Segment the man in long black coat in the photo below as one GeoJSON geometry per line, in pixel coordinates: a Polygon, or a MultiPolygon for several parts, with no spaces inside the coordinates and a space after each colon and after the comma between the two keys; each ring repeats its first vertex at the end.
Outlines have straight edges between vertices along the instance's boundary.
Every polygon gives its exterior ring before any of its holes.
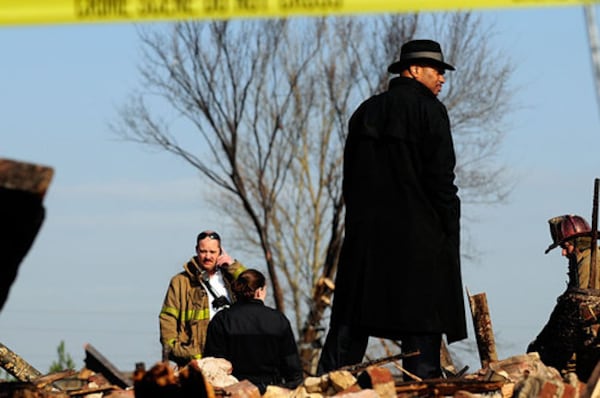
{"type": "Polygon", "coordinates": [[[421,351],[419,356],[404,359],[403,368],[424,379],[441,376],[440,351],[442,335],[445,334],[449,343],[466,338],[466,325],[459,253],[460,204],[454,179],[455,156],[448,115],[445,107],[437,98],[443,84],[445,70],[455,68],[444,62],[439,43],[429,40],[413,40],[402,45],[400,60],[390,65],[387,71],[401,75],[391,80],[388,91],[370,98],[361,104],[350,119],[344,157],[344,175],[343,186],[346,209],[345,237],[338,269],[330,327],[319,363],[319,374],[344,366],[361,362],[370,336],[401,340],[403,352],[421,351]]]}

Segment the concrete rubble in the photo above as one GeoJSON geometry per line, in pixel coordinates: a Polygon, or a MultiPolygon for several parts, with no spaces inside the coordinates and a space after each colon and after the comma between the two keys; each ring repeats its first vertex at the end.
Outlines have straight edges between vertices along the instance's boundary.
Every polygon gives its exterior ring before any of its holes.
{"type": "MultiPolygon", "coordinates": [[[[580,381],[573,375],[563,378],[557,370],[543,364],[535,352],[488,363],[487,367],[470,374],[454,377],[413,381],[402,381],[385,366],[370,366],[358,374],[343,370],[334,371],[319,377],[307,376],[301,385],[292,390],[276,386],[268,386],[263,398],[320,398],[331,397],[364,398],[379,397],[384,398],[401,397],[514,398],[536,397],[543,398],[600,398],[600,386],[598,386],[598,368],[587,384],[580,381]]],[[[259,389],[247,380],[238,380],[231,375],[232,368],[229,362],[220,358],[206,358],[192,362],[178,370],[169,363],[159,362],[147,370],[141,363],[131,374],[120,373],[129,381],[129,386],[108,381],[121,380],[113,375],[105,375],[86,367],[79,371],[66,371],[45,375],[26,381],[9,382],[0,380],[0,397],[49,398],[81,397],[94,398],[156,398],[160,397],[243,398],[262,398],[259,389]]],[[[113,368],[104,362],[99,368],[95,357],[96,368],[111,373],[113,368]]]]}

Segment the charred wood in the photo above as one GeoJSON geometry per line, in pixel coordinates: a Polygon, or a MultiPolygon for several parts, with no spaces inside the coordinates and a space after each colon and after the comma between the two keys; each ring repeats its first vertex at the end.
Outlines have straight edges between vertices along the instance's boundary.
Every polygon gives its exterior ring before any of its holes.
{"type": "Polygon", "coordinates": [[[42,374],[25,360],[1,343],[0,344],[0,367],[1,367],[18,380],[24,382],[30,382],[40,377],[42,374]]]}
{"type": "Polygon", "coordinates": [[[498,359],[496,351],[495,341],[491,321],[486,295],[485,293],[471,295],[467,292],[469,299],[470,306],[474,327],[479,355],[482,368],[486,368],[490,362],[497,361],[498,359]]]}
{"type": "Polygon", "coordinates": [[[30,249],[45,217],[45,210],[42,201],[52,177],[54,171],[48,167],[5,159],[0,159],[0,251],[2,255],[0,270],[0,311],[8,298],[9,291],[17,275],[18,268],[23,259],[30,249]]]}
{"type": "Polygon", "coordinates": [[[100,373],[111,383],[123,389],[130,387],[134,384],[97,350],[89,343],[84,346],[86,355],[85,358],[86,367],[92,371],[100,373]]]}

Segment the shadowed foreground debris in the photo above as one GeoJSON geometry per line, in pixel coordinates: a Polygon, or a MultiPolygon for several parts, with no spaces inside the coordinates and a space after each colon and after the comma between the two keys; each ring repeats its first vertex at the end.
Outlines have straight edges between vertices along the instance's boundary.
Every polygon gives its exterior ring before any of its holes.
{"type": "MultiPolygon", "coordinates": [[[[355,398],[388,397],[438,397],[449,396],[461,398],[485,397],[494,398],[554,397],[561,398],[587,398],[593,396],[600,373],[598,369],[587,385],[574,378],[568,381],[563,380],[558,371],[543,364],[535,352],[498,361],[494,361],[474,374],[440,379],[428,379],[416,381],[400,381],[387,367],[369,366],[356,375],[347,370],[334,371],[319,377],[307,377],[300,386],[293,390],[275,386],[268,387],[262,398],[310,398],[351,396],[355,398]]],[[[55,398],[72,397],[109,398],[169,398],[173,397],[218,398],[261,398],[258,388],[246,380],[239,381],[232,376],[230,362],[220,358],[206,358],[190,362],[186,367],[177,369],[167,362],[159,362],[147,371],[143,363],[138,364],[132,373],[118,371],[131,386],[125,387],[110,382],[114,375],[105,375],[95,370],[85,368],[78,372],[72,371],[57,372],[33,378],[29,381],[0,382],[0,398],[9,397],[55,398]]],[[[104,363],[96,368],[112,373],[110,363],[104,363]]],[[[107,361],[96,349],[91,353],[103,360],[107,361]]]]}
{"type": "Polygon", "coordinates": [[[2,256],[0,263],[0,310],[2,309],[7,299],[12,284],[16,278],[19,266],[31,247],[43,222],[45,215],[45,210],[42,203],[53,175],[53,169],[49,167],[7,159],[0,158],[0,252],[2,256]]]}
{"type": "MultiPolygon", "coordinates": [[[[473,374],[455,373],[446,368],[447,378],[404,381],[398,376],[394,376],[387,366],[392,365],[397,369],[402,369],[398,354],[331,372],[319,377],[306,377],[294,391],[276,386],[268,386],[263,398],[307,398],[342,397],[363,398],[379,397],[383,398],[442,397],[472,398],[476,397],[495,398],[583,398],[600,397],[600,388],[597,384],[600,377],[600,370],[597,365],[587,384],[579,381],[573,372],[568,378],[563,378],[559,371],[542,363],[536,352],[500,360],[487,360],[486,365],[473,374]]],[[[0,366],[20,381],[14,382],[0,382],[0,398],[53,398],[76,397],[101,398],[169,398],[173,397],[218,398],[261,398],[259,389],[247,380],[238,380],[232,376],[232,364],[221,358],[207,358],[191,361],[187,366],[177,369],[168,362],[159,362],[147,370],[142,362],[131,373],[120,371],[104,356],[89,344],[85,344],[86,367],[78,372],[71,370],[42,375],[17,354],[0,344],[0,366]]],[[[478,344],[493,344],[493,339],[478,339],[478,344]]],[[[490,347],[480,347],[480,352],[491,353],[490,347]]],[[[493,336],[489,322],[485,328],[488,335],[493,336]]]]}

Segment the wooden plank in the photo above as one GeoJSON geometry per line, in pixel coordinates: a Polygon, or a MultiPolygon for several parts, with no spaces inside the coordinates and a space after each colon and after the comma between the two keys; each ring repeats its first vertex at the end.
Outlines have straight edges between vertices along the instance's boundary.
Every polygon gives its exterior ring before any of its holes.
{"type": "Polygon", "coordinates": [[[4,158],[0,158],[0,187],[7,189],[23,191],[32,193],[42,198],[44,197],[46,193],[53,176],[54,172],[53,168],[47,166],[25,162],[4,158]]]}
{"type": "Polygon", "coordinates": [[[584,391],[581,396],[581,398],[600,398],[600,361],[595,367],[586,384],[584,391]]]}
{"type": "Polygon", "coordinates": [[[53,174],[53,169],[48,167],[24,162],[0,158],[0,251],[1,255],[0,260],[0,310],[2,309],[9,295],[10,288],[16,277],[20,264],[30,248],[43,222],[45,211],[42,202],[53,174]]]}
{"type": "Polygon", "coordinates": [[[596,258],[597,253],[598,227],[598,200],[600,179],[596,178],[594,182],[594,188],[592,210],[591,238],[590,265],[590,273],[588,285],[588,289],[598,289],[597,282],[597,276],[598,272],[596,258]]]}
{"type": "Polygon", "coordinates": [[[24,382],[31,382],[42,375],[39,371],[22,358],[0,342],[0,366],[19,381],[24,382]]]}
{"type": "Polygon", "coordinates": [[[467,290],[467,293],[469,300],[479,354],[482,368],[486,368],[491,361],[496,361],[498,360],[492,326],[487,301],[486,294],[482,293],[474,295],[470,295],[467,290]]]}
{"type": "Polygon", "coordinates": [[[446,343],[442,338],[442,342],[440,350],[440,362],[443,370],[449,372],[450,372],[454,375],[458,373],[453,361],[446,343]]]}
{"type": "Polygon", "coordinates": [[[430,397],[435,397],[452,396],[459,391],[467,391],[474,394],[481,393],[487,393],[496,392],[502,389],[502,386],[507,383],[504,381],[489,381],[460,379],[426,379],[420,382],[411,382],[397,383],[395,387],[397,394],[409,394],[409,396],[430,397]]]}
{"type": "MultiPolygon", "coordinates": [[[[63,371],[55,372],[44,375],[37,378],[32,381],[36,388],[42,389],[56,382],[72,376],[77,373],[75,370],[68,369],[63,371]]],[[[57,388],[63,390],[59,386],[55,385],[52,387],[57,388]]]]}
{"type": "Polygon", "coordinates": [[[110,383],[116,385],[121,388],[125,389],[133,386],[133,383],[97,350],[89,343],[84,346],[86,355],[85,359],[86,367],[89,369],[102,374],[110,383]]]}

